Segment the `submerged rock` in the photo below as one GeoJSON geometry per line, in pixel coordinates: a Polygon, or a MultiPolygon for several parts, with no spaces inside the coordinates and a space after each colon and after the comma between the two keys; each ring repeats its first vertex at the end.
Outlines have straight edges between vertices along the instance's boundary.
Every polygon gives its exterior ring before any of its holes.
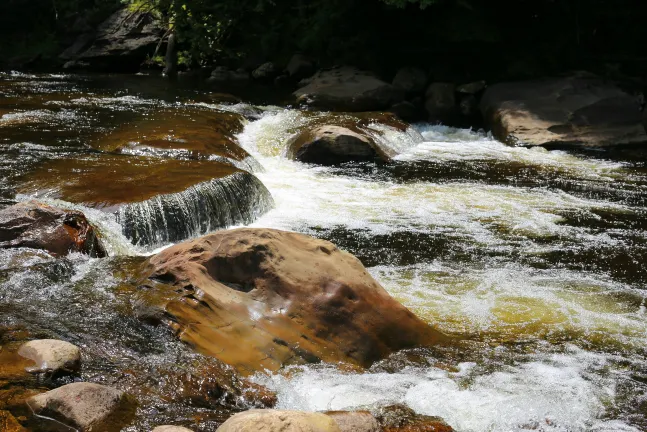
{"type": "Polygon", "coordinates": [[[50,422],[55,421],[84,432],[118,432],[132,420],[135,410],[135,403],[124,393],[116,389],[93,383],[72,383],[30,398],[27,403],[34,413],[46,425],[50,422]]]}
{"type": "Polygon", "coordinates": [[[349,129],[337,126],[323,126],[305,132],[294,138],[288,145],[288,157],[304,162],[326,165],[332,165],[352,161],[372,161],[379,158],[379,149],[370,137],[355,132],[349,129]]]}
{"type": "Polygon", "coordinates": [[[322,361],[345,362],[365,367],[397,350],[415,346],[427,346],[444,341],[448,338],[422,321],[389,295],[369,274],[356,257],[339,250],[331,243],[300,234],[268,229],[237,229],[217,232],[198,239],[173,246],[150,258],[145,269],[148,279],[143,286],[163,292],[171,298],[166,305],[168,323],[182,340],[238,369],[241,373],[251,373],[262,370],[276,370],[285,365],[322,361]]]}
{"type": "Polygon", "coordinates": [[[481,100],[480,107],[486,123],[496,138],[508,144],[534,146],[542,145],[598,147],[642,143],[647,143],[647,134],[641,123],[640,107],[635,97],[628,94],[615,85],[590,74],[579,74],[568,77],[550,78],[537,80],[496,84],[488,87],[481,100]]]}
{"type": "Polygon", "coordinates": [[[98,239],[94,229],[81,212],[60,209],[35,201],[30,201],[16,204],[10,207],[0,210],[0,248],[15,248],[22,247],[45,250],[57,256],[64,256],[71,252],[79,252],[99,257],[106,256],[105,251],[98,239]]]}
{"type": "Polygon", "coordinates": [[[221,426],[216,430],[219,432],[256,432],[260,431],[269,432],[341,432],[334,420],[329,416],[319,413],[302,412],[298,411],[268,410],[251,410],[236,414],[229,419],[221,426]]]}
{"type": "Polygon", "coordinates": [[[31,373],[38,373],[57,374],[77,372],[81,366],[81,355],[78,347],[68,342],[52,339],[44,339],[30,341],[22,345],[18,351],[18,354],[35,362],[35,365],[27,369],[31,373]]]}
{"type": "Polygon", "coordinates": [[[156,245],[184,239],[238,223],[249,223],[272,206],[271,195],[259,180],[251,174],[218,161],[173,160],[139,156],[97,154],[83,158],[54,160],[44,164],[36,171],[26,176],[20,189],[22,193],[61,199],[110,212],[116,213],[125,235],[137,244],[156,245]]]}
{"type": "Polygon", "coordinates": [[[189,109],[162,110],[148,115],[135,122],[129,123],[116,130],[97,139],[91,145],[98,150],[126,154],[141,155],[200,160],[205,159],[218,160],[249,171],[256,169],[258,164],[245,150],[238,145],[235,134],[242,131],[244,119],[241,115],[232,112],[216,111],[209,112],[189,109]]]}
{"type": "Polygon", "coordinates": [[[351,67],[342,67],[320,71],[303,83],[304,85],[292,94],[297,98],[297,102],[318,108],[340,111],[377,111],[386,109],[404,98],[404,92],[400,89],[379,79],[370,73],[358,70],[351,67]]]}
{"type": "Polygon", "coordinates": [[[0,431],[7,432],[28,432],[16,419],[9,411],[0,410],[0,431]]]}
{"type": "Polygon", "coordinates": [[[164,32],[163,28],[151,12],[132,11],[125,7],[113,14],[100,25],[95,32],[84,33],[67,49],[60,55],[61,59],[67,61],[66,68],[71,69],[77,68],[102,71],[136,72],[148,56],[152,56],[164,32]]]}

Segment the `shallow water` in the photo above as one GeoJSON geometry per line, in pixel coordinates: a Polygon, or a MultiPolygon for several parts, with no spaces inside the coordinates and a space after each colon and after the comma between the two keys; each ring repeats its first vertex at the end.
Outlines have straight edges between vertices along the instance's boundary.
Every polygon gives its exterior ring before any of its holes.
{"type": "MultiPolygon", "coordinates": [[[[287,229],[325,238],[359,257],[371,273],[391,294],[425,320],[462,340],[455,347],[397,353],[363,373],[343,371],[333,366],[315,365],[254,378],[279,392],[279,407],[311,410],[369,408],[395,402],[404,403],[420,413],[441,416],[458,431],[647,431],[647,318],[646,314],[647,252],[647,169],[642,161],[598,158],[564,152],[505,146],[481,132],[420,123],[406,133],[378,123],[367,127],[396,157],[392,164],[350,164],[336,169],[312,166],[285,159],[286,141],[303,126],[328,118],[326,113],[307,113],[278,107],[215,103],[201,90],[165,88],[163,84],[132,81],[121,87],[109,78],[13,75],[0,77],[6,100],[0,103],[0,196],[7,201],[28,198],[14,193],[24,172],[54,159],[83,157],[89,152],[96,137],[161,110],[224,111],[241,112],[249,118],[237,139],[254,158],[253,171],[273,196],[274,208],[256,219],[252,226],[287,229]]],[[[0,323],[26,329],[34,336],[59,337],[81,345],[88,357],[82,378],[132,389],[145,380],[161,380],[164,368],[206,361],[162,331],[135,319],[140,303],[126,271],[152,252],[152,247],[134,246],[125,238],[114,215],[64,202],[65,207],[82,209],[102,233],[111,257],[98,260],[76,255],[59,261],[32,251],[0,252],[0,323]]],[[[236,407],[196,407],[185,401],[162,402],[159,396],[147,395],[132,430],[146,430],[156,416],[210,431],[236,407]]]]}

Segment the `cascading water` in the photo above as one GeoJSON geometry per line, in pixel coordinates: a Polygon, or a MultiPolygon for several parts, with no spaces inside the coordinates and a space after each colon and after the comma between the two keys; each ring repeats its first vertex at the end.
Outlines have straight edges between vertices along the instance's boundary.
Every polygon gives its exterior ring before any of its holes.
{"type": "Polygon", "coordinates": [[[248,224],[273,207],[272,197],[262,183],[254,176],[245,172],[237,172],[229,176],[198,184],[180,193],[157,196],[143,202],[125,205],[118,210],[117,220],[123,228],[123,233],[137,245],[162,245],[195,237],[222,228],[238,224],[248,224]]]}

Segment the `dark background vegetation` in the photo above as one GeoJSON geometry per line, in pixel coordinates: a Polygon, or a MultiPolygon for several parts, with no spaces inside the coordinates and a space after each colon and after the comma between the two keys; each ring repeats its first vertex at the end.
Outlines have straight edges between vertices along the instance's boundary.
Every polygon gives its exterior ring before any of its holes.
{"type": "MultiPolygon", "coordinates": [[[[647,74],[647,1],[643,0],[199,0],[129,0],[129,7],[151,9],[176,31],[180,42],[180,61],[188,67],[218,64],[253,67],[268,59],[281,64],[299,51],[318,60],[321,65],[352,64],[389,75],[404,64],[426,68],[434,80],[511,79],[550,74],[575,69],[585,69],[608,76],[621,75],[644,79],[647,74]]],[[[55,58],[81,32],[96,25],[124,2],[117,0],[1,0],[0,5],[0,61],[6,65],[24,58],[37,59],[32,64],[51,67],[56,66],[55,58]]]]}

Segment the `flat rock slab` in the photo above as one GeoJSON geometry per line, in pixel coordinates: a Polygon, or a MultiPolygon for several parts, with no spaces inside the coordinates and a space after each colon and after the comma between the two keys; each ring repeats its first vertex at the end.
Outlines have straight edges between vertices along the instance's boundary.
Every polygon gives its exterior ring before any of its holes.
{"type": "Polygon", "coordinates": [[[174,295],[166,305],[168,323],[181,339],[199,350],[235,367],[244,375],[265,370],[276,370],[285,365],[322,361],[343,362],[365,367],[397,350],[417,346],[428,346],[446,341],[447,337],[422,321],[389,295],[370,275],[357,258],[338,249],[331,243],[301,234],[269,229],[237,229],[217,232],[195,240],[175,245],[150,258],[143,270],[147,278],[140,283],[149,288],[174,295]]]}
{"type": "Polygon", "coordinates": [[[488,87],[481,100],[480,107],[486,123],[496,138],[511,145],[544,146],[559,146],[601,147],[631,144],[647,144],[647,135],[641,121],[641,113],[637,98],[625,92],[615,85],[590,74],[580,74],[575,76],[496,84],[488,87]]]}
{"type": "Polygon", "coordinates": [[[133,419],[135,408],[135,403],[127,397],[125,393],[113,388],[93,383],[72,383],[28,399],[27,403],[36,415],[43,417],[48,417],[83,432],[115,432],[120,430],[133,419]]]}
{"type": "Polygon", "coordinates": [[[335,421],[329,416],[319,413],[311,413],[296,411],[268,410],[249,410],[233,416],[217,429],[217,432],[257,432],[261,431],[266,432],[341,432],[335,421]]]}
{"type": "Polygon", "coordinates": [[[72,373],[78,371],[81,366],[81,354],[78,347],[68,342],[52,339],[45,339],[41,340],[33,340],[22,345],[18,351],[18,354],[35,362],[33,367],[28,368],[28,372],[35,373],[50,373],[54,374],[63,373],[72,373]]]}
{"type": "Polygon", "coordinates": [[[77,211],[64,210],[35,201],[29,201],[16,204],[7,208],[0,210],[0,248],[15,248],[22,247],[45,250],[57,256],[64,256],[71,252],[80,252],[99,257],[106,256],[105,251],[98,239],[94,229],[83,214],[77,211]]]}
{"type": "Polygon", "coordinates": [[[52,160],[41,165],[34,171],[23,177],[19,192],[32,196],[59,199],[116,214],[125,235],[136,244],[159,245],[182,240],[235,224],[249,223],[272,207],[273,203],[270,193],[253,174],[219,161],[162,159],[155,157],[107,154],[97,154],[79,158],[52,160]]]}
{"type": "Polygon", "coordinates": [[[172,110],[162,110],[146,116],[138,120],[124,125],[118,129],[95,140],[91,146],[102,151],[141,155],[160,155],[174,158],[193,159],[207,159],[218,155],[225,161],[231,160],[234,164],[252,157],[237,144],[235,134],[242,130],[244,119],[239,114],[227,112],[198,110],[185,107],[172,110]]]}

